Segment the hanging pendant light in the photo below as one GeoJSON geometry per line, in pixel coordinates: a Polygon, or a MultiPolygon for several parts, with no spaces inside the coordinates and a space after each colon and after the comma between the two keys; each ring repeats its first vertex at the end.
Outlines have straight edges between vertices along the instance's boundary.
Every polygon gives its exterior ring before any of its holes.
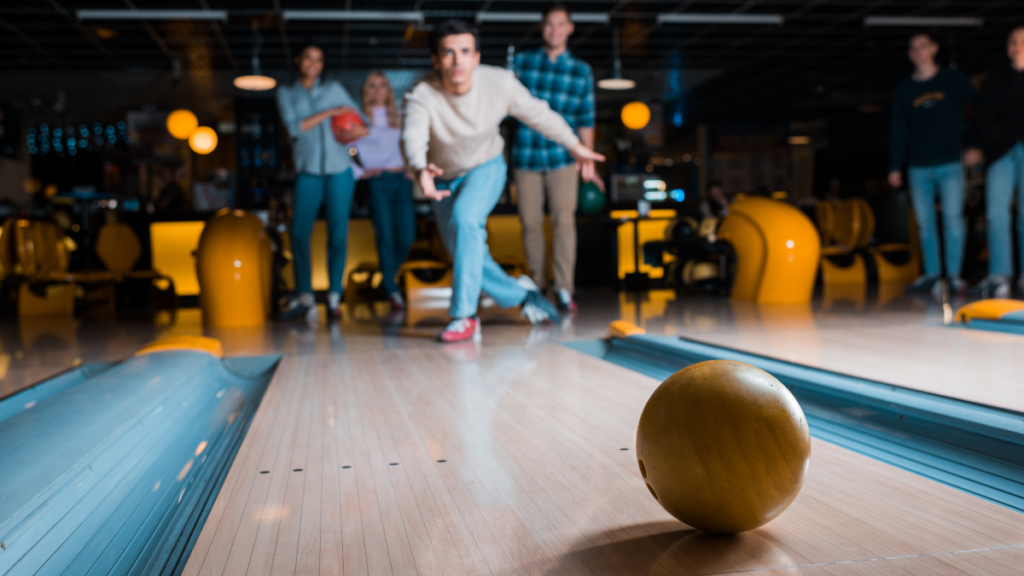
{"type": "Polygon", "coordinates": [[[262,45],[262,36],[259,30],[257,22],[253,22],[254,49],[252,55],[252,62],[253,74],[236,77],[233,82],[234,86],[240,89],[252,91],[263,91],[273,89],[277,83],[274,78],[267,76],[261,75],[259,59],[258,55],[262,45]]]}
{"type": "Polygon", "coordinates": [[[629,90],[635,88],[636,82],[630,79],[622,78],[619,48],[619,32],[617,26],[613,31],[613,77],[601,79],[597,83],[599,88],[607,90],[629,90]]]}

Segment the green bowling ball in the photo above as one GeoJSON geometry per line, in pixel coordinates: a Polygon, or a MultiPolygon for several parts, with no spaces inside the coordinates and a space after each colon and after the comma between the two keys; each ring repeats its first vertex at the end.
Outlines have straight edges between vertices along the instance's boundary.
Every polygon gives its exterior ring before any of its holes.
{"type": "Polygon", "coordinates": [[[578,209],[581,213],[588,214],[594,214],[600,211],[604,207],[606,199],[605,194],[592,182],[584,182],[580,184],[578,194],[578,209]]]}

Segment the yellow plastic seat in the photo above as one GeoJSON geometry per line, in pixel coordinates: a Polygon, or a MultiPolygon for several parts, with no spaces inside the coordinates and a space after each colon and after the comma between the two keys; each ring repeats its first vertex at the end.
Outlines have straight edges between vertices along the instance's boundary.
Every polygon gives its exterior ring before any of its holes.
{"type": "MultiPolygon", "coordinates": [[[[665,276],[666,268],[653,266],[645,262],[642,254],[643,247],[647,242],[664,240],[677,214],[676,210],[666,209],[650,210],[647,219],[640,220],[638,229],[634,232],[638,215],[637,210],[615,210],[610,213],[612,219],[622,220],[617,229],[618,265],[617,277],[623,281],[628,274],[637,272],[637,260],[639,260],[639,272],[653,279],[659,279],[665,276]],[[635,246],[638,242],[641,253],[636,255],[635,246]]],[[[674,255],[664,254],[664,263],[668,264],[676,260],[674,255]]]]}
{"type": "Polygon", "coordinates": [[[720,226],[717,237],[732,244],[737,258],[732,298],[767,304],[795,304],[809,302],[812,295],[820,257],[821,240],[812,222],[798,209],[784,202],[754,197],[734,204],[720,226]]]}
{"type": "Polygon", "coordinates": [[[19,278],[21,282],[18,294],[19,315],[30,316],[49,314],[72,314],[76,293],[82,292],[83,301],[113,311],[115,302],[114,283],[121,281],[123,275],[112,271],[95,271],[69,272],[70,252],[75,248],[74,243],[52,221],[11,218],[4,222],[0,240],[0,260],[8,274],[19,278]],[[43,284],[47,286],[40,296],[32,289],[43,284]]]}

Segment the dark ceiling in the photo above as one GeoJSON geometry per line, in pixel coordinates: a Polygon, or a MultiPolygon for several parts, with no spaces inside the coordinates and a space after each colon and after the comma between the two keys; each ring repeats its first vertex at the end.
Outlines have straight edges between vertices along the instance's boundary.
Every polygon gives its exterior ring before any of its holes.
{"type": "MultiPolygon", "coordinates": [[[[312,42],[326,47],[330,72],[378,68],[416,69],[429,67],[428,31],[432,22],[449,17],[474,18],[478,12],[538,12],[546,3],[509,0],[328,1],[290,0],[9,0],[0,7],[0,98],[47,114],[59,91],[65,93],[68,109],[139,104],[177,105],[196,100],[212,111],[238,94],[229,79],[250,70],[255,25],[263,37],[260,59],[264,71],[284,82],[290,78],[289,57],[299,45],[312,42]],[[77,9],[130,9],[227,9],[228,22],[176,21],[77,21],[77,9]],[[281,22],[281,10],[346,9],[359,10],[423,10],[425,23],[383,22],[281,22]]],[[[679,89],[687,90],[687,119],[744,119],[811,114],[824,107],[856,106],[885,101],[893,84],[910,71],[904,55],[908,28],[864,28],[864,16],[967,16],[984,18],[983,28],[938,29],[942,59],[971,74],[1005,64],[1004,41],[1012,25],[1024,22],[1024,0],[876,0],[868,2],[849,0],[647,0],[568,0],[574,11],[611,14],[611,24],[578,24],[570,49],[592,65],[598,78],[611,73],[613,33],[620,33],[624,75],[640,81],[637,92],[600,95],[604,100],[631,97],[660,98],[679,89]],[[785,25],[656,25],[658,13],[782,14],[785,25]]],[[[503,66],[509,44],[521,49],[540,45],[537,24],[483,23],[483,61],[503,66]]]]}

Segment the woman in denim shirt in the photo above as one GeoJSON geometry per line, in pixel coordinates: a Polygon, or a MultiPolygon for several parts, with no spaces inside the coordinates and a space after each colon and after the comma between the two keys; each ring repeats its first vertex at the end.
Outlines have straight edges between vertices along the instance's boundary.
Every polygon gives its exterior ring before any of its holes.
{"type": "Polygon", "coordinates": [[[354,180],[347,146],[338,141],[349,142],[365,135],[367,130],[361,126],[332,133],[330,117],[348,111],[357,112],[358,106],[338,82],[320,80],[324,65],[324,51],[315,45],[302,49],[295,61],[299,71],[296,83],[278,88],[277,97],[280,114],[290,136],[297,175],[291,227],[292,248],[297,296],[282,315],[287,318],[304,318],[311,323],[317,323],[318,317],[311,282],[310,241],[313,224],[321,204],[325,201],[328,227],[328,269],[330,281],[327,303],[328,314],[333,318],[340,317],[339,307],[343,286],[349,214],[354,191],[354,180]]]}

